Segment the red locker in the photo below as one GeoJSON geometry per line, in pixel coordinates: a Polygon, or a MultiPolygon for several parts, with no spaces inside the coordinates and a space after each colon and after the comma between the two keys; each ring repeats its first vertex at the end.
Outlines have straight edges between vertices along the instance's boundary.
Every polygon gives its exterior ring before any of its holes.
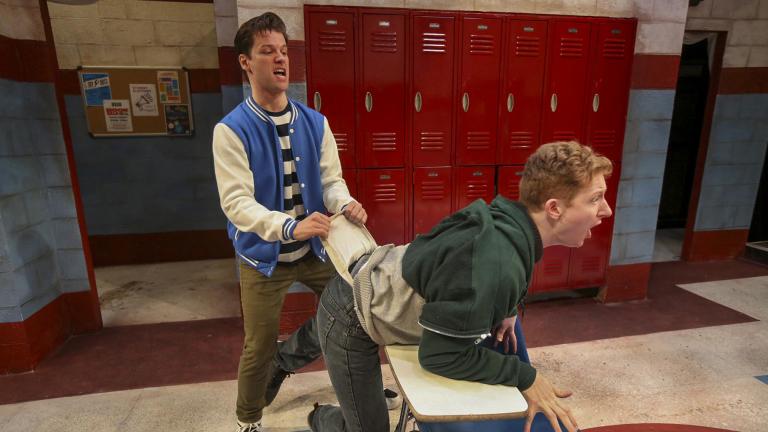
{"type": "Polygon", "coordinates": [[[357,200],[359,200],[358,193],[357,170],[353,169],[344,169],[342,174],[344,179],[346,183],[351,196],[357,200]]]}
{"type": "Polygon", "coordinates": [[[598,152],[613,160],[621,159],[629,93],[631,68],[634,53],[635,21],[621,20],[605,20],[593,25],[593,35],[590,86],[586,104],[587,120],[587,144],[591,146],[598,152]]]}
{"type": "Polygon", "coordinates": [[[489,204],[495,196],[495,185],[494,183],[495,171],[494,167],[480,166],[474,166],[472,167],[455,167],[454,211],[460,209],[468,205],[479,198],[483,199],[489,204]]]}
{"type": "Polygon", "coordinates": [[[501,61],[503,20],[499,15],[462,15],[462,31],[460,64],[459,93],[455,99],[458,106],[457,124],[456,165],[490,165],[495,164],[498,115],[499,76],[501,61]]]}
{"type": "Polygon", "coordinates": [[[406,75],[405,70],[406,25],[405,14],[376,14],[362,13],[361,82],[357,103],[353,105],[359,114],[359,125],[362,147],[358,152],[358,167],[403,167],[405,160],[405,102],[406,75]]]}
{"type": "Polygon", "coordinates": [[[413,145],[412,154],[414,166],[446,166],[451,164],[452,136],[453,124],[451,120],[454,83],[454,69],[456,16],[447,16],[416,15],[412,18],[413,40],[413,52],[412,75],[413,95],[412,114],[413,134],[412,141],[413,145]]]}
{"type": "Polygon", "coordinates": [[[414,235],[427,233],[443,218],[451,214],[452,208],[452,197],[453,187],[451,167],[423,167],[414,169],[413,216],[413,225],[414,235]]]}
{"type": "Polygon", "coordinates": [[[585,112],[583,102],[586,94],[590,36],[590,23],[552,20],[549,25],[549,39],[547,73],[545,80],[545,91],[543,95],[541,142],[577,140],[584,143],[584,122],[585,112]]]}
{"type": "Polygon", "coordinates": [[[410,225],[407,219],[407,208],[406,201],[409,195],[406,187],[411,185],[406,182],[405,169],[386,169],[358,170],[360,200],[368,215],[368,221],[366,225],[378,244],[382,245],[392,243],[399,245],[406,243],[406,234],[409,230],[410,225]]]}
{"type": "Polygon", "coordinates": [[[355,52],[355,21],[353,12],[330,12],[308,11],[305,16],[308,46],[307,53],[308,60],[307,83],[307,92],[310,106],[323,114],[327,117],[337,143],[340,160],[343,167],[355,167],[355,161],[355,52]]]}
{"type": "Polygon", "coordinates": [[[544,249],[543,258],[534,266],[534,275],[531,288],[531,292],[539,292],[567,290],[571,288],[568,284],[569,269],[571,249],[564,246],[552,246],[544,249]]]}
{"type": "Polygon", "coordinates": [[[523,172],[523,165],[517,166],[506,166],[498,168],[498,194],[515,201],[519,200],[519,185],[523,172]]]}
{"type": "MultiPolygon", "coordinates": [[[[571,254],[569,284],[572,288],[592,287],[604,285],[609,262],[614,220],[613,216],[603,220],[600,225],[592,229],[592,238],[585,240],[582,247],[572,249],[571,254]]],[[[617,191],[620,177],[620,165],[614,162],[614,170],[611,176],[606,181],[607,188],[606,199],[615,215],[617,191]]]]}
{"type": "Polygon", "coordinates": [[[543,79],[545,73],[547,38],[547,21],[523,21],[511,19],[508,22],[507,43],[507,57],[505,62],[503,84],[501,95],[498,153],[497,164],[524,164],[527,158],[539,145],[543,79]]]}

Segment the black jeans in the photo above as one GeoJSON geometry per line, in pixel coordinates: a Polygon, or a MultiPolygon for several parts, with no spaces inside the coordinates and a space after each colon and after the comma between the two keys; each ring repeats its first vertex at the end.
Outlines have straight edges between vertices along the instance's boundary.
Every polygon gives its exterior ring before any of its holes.
{"type": "Polygon", "coordinates": [[[317,314],[317,323],[320,344],[330,378],[338,400],[341,407],[327,405],[319,408],[316,412],[311,425],[313,432],[322,431],[389,432],[389,416],[384,395],[378,344],[371,339],[362,327],[355,312],[352,288],[341,278],[336,276],[329,282],[321,296],[317,314]]]}

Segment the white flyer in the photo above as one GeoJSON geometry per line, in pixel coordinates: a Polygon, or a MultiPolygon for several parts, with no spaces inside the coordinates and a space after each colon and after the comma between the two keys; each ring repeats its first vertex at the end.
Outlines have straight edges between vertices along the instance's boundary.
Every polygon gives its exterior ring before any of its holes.
{"type": "Polygon", "coordinates": [[[105,99],[103,102],[103,106],[107,132],[133,132],[130,107],[130,100],[121,100],[105,99]]]}
{"type": "Polygon", "coordinates": [[[129,84],[132,110],[134,116],[158,116],[159,114],[157,100],[157,92],[154,84],[129,84]]]}

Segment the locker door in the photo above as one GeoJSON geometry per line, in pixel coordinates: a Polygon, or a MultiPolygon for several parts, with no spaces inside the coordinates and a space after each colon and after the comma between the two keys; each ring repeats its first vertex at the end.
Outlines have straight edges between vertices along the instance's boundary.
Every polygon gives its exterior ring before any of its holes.
{"type": "Polygon", "coordinates": [[[368,221],[366,225],[378,244],[382,245],[392,243],[399,245],[404,244],[406,230],[409,225],[406,220],[406,182],[404,169],[384,169],[358,170],[360,199],[368,215],[368,221]]]}
{"type": "Polygon", "coordinates": [[[350,12],[308,12],[308,27],[309,61],[307,67],[308,103],[315,109],[327,117],[337,143],[340,160],[343,167],[355,167],[355,92],[354,83],[355,55],[354,14],[350,12]]]}
{"type": "Polygon", "coordinates": [[[496,149],[498,114],[498,90],[502,41],[502,17],[472,15],[462,17],[462,30],[459,93],[455,99],[458,107],[457,126],[456,165],[493,165],[496,157],[496,149]]]}
{"type": "Polygon", "coordinates": [[[483,199],[489,204],[495,196],[495,186],[494,181],[495,171],[494,167],[478,166],[472,166],[470,167],[455,167],[456,175],[454,198],[454,210],[460,209],[468,205],[479,198],[483,199]]]}
{"type": "Polygon", "coordinates": [[[362,78],[358,100],[353,105],[359,114],[362,147],[358,161],[359,167],[403,167],[405,159],[405,130],[404,103],[406,83],[405,64],[405,16],[393,14],[362,14],[362,78]]]}
{"type": "Polygon", "coordinates": [[[583,22],[554,21],[550,21],[547,73],[545,80],[545,91],[543,96],[541,142],[577,140],[584,143],[584,121],[585,111],[583,105],[587,84],[590,35],[590,24],[583,22]]]}
{"type": "MultiPolygon", "coordinates": [[[[604,219],[600,225],[592,229],[592,238],[586,240],[581,248],[572,248],[569,275],[569,286],[576,288],[600,286],[604,284],[610,256],[614,219],[613,215],[610,219],[604,219]]],[[[615,214],[616,199],[620,175],[620,165],[614,162],[614,170],[611,176],[606,181],[607,188],[606,199],[615,214]]]]}
{"type": "Polygon", "coordinates": [[[519,200],[519,186],[523,170],[522,164],[517,166],[506,166],[498,168],[498,194],[515,201],[519,200]]]}
{"type": "Polygon", "coordinates": [[[543,82],[546,62],[547,28],[547,21],[529,21],[509,20],[508,25],[507,58],[504,70],[504,81],[501,98],[498,152],[497,164],[524,164],[527,158],[539,145],[543,82]]]}
{"type": "Polygon", "coordinates": [[[433,168],[423,167],[414,169],[414,191],[413,195],[414,207],[413,221],[414,235],[427,233],[443,218],[451,214],[452,206],[452,167],[439,167],[433,168]]]}
{"type": "Polygon", "coordinates": [[[454,83],[455,29],[455,16],[413,16],[414,45],[412,73],[413,91],[411,108],[413,123],[413,162],[415,166],[446,166],[451,164],[452,131],[453,125],[451,120],[454,83]]]}
{"type": "Polygon", "coordinates": [[[592,66],[590,81],[590,91],[587,95],[587,144],[591,146],[598,152],[613,160],[621,160],[629,93],[631,66],[634,51],[635,21],[609,20],[593,25],[592,66]]]}
{"type": "Polygon", "coordinates": [[[357,174],[357,170],[353,169],[344,169],[342,174],[345,181],[350,194],[353,198],[358,199],[358,191],[357,174]]]}

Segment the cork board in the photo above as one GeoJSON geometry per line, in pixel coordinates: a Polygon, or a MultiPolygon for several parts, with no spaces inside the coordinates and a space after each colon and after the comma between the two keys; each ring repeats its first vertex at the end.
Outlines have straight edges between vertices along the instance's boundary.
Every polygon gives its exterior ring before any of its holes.
{"type": "Polygon", "coordinates": [[[133,136],[192,136],[194,127],[188,71],[184,68],[174,67],[131,67],[81,66],[78,71],[80,86],[89,132],[94,137],[133,136]]]}

